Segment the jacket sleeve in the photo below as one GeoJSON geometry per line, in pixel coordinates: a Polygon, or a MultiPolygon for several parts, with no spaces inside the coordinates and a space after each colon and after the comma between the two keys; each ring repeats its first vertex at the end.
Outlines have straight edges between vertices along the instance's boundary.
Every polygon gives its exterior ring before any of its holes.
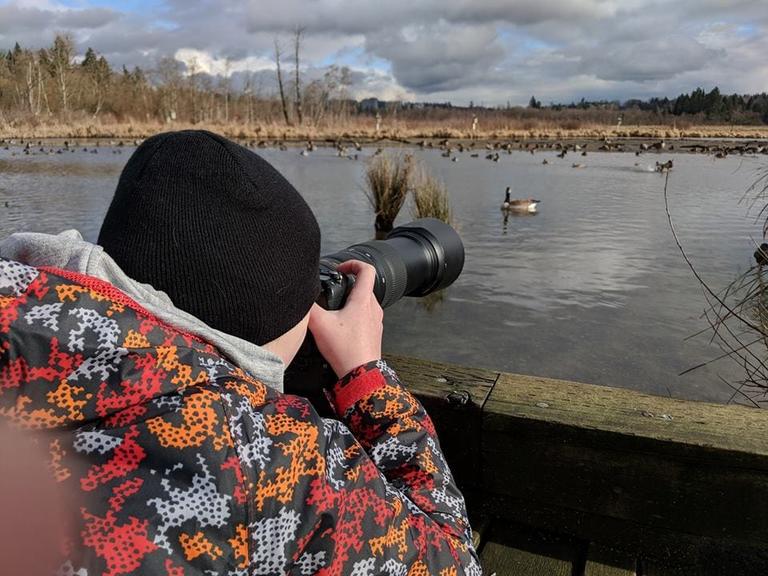
{"type": "Polygon", "coordinates": [[[406,534],[416,546],[423,546],[424,540],[435,549],[450,550],[450,557],[446,559],[444,554],[429,554],[424,555],[428,574],[442,574],[442,570],[458,567],[466,574],[480,574],[479,564],[472,543],[472,535],[468,520],[463,496],[456,485],[440,448],[433,424],[420,402],[404,388],[396,374],[382,359],[359,367],[339,381],[327,394],[337,413],[369,456],[382,475],[381,479],[402,496],[407,505],[412,527],[406,534]]]}

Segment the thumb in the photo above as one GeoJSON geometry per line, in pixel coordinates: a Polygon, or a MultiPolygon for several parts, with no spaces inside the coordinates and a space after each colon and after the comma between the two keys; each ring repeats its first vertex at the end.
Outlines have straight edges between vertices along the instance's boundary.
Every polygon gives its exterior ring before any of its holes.
{"type": "Polygon", "coordinates": [[[328,325],[332,317],[332,313],[323,308],[316,303],[314,303],[311,309],[309,318],[308,329],[314,334],[317,330],[321,330],[328,325]]]}

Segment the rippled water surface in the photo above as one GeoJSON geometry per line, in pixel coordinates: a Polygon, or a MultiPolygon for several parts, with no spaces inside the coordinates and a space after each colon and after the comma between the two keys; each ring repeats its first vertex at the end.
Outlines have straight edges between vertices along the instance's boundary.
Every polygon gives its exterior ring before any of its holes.
{"type": "MultiPolygon", "coordinates": [[[[405,299],[386,312],[385,347],[390,352],[517,372],[626,387],[659,394],[724,401],[732,395],[719,376],[732,380],[740,376],[738,366],[722,361],[680,377],[679,372],[719,355],[719,350],[708,343],[708,335],[685,340],[707,325],[700,317],[705,303],[702,292],[674,245],[664,209],[662,176],[647,167],[667,157],[604,153],[560,160],[551,153],[503,155],[497,164],[465,154],[456,164],[429,150],[416,152],[448,185],[455,214],[466,248],[466,265],[461,278],[436,301],[405,299]],[[506,185],[512,185],[515,196],[542,199],[538,214],[504,218],[499,209],[506,185]],[[570,167],[575,160],[587,165],[582,170],[570,167]]],[[[24,230],[54,232],[77,227],[88,240],[95,240],[121,169],[132,150],[101,148],[97,154],[85,152],[29,156],[0,149],[0,234],[24,230]]],[[[748,265],[761,229],[740,199],[763,165],[758,159],[677,155],[670,179],[670,207],[679,236],[700,273],[715,287],[723,287],[748,265]]],[[[373,216],[362,189],[365,150],[358,161],[338,158],[332,150],[319,150],[304,158],[293,150],[260,150],[303,194],[315,212],[323,231],[323,251],[331,251],[371,237],[373,216]]],[[[411,219],[407,206],[397,222],[411,219]]]]}

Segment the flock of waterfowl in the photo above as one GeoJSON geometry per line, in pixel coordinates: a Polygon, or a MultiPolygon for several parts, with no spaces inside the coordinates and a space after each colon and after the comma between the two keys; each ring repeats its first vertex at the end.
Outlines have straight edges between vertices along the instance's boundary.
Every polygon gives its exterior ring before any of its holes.
{"type": "MultiPolygon", "coordinates": [[[[484,143],[482,152],[487,160],[499,162],[501,152],[511,154],[516,151],[528,152],[532,155],[544,151],[556,152],[557,158],[564,159],[569,153],[583,157],[588,156],[588,151],[621,152],[634,152],[637,157],[647,152],[677,151],[682,152],[710,154],[717,158],[724,158],[730,155],[761,154],[768,155],[768,143],[754,141],[743,143],[705,143],[682,141],[677,145],[661,140],[652,142],[624,140],[613,140],[609,138],[579,143],[555,141],[534,142],[518,140],[513,141],[484,143]]],[[[476,146],[476,141],[471,141],[466,144],[460,141],[454,143],[447,139],[436,142],[423,140],[417,144],[422,148],[439,148],[443,157],[458,161],[458,155],[468,151],[473,158],[478,158],[481,153],[476,146]]],[[[580,162],[576,162],[571,165],[577,169],[586,166],[580,162]]],[[[548,164],[546,157],[541,164],[548,164]]]]}
{"type": "MultiPolygon", "coordinates": [[[[756,141],[740,142],[726,142],[680,141],[677,145],[661,140],[651,142],[631,140],[602,139],[584,142],[539,141],[535,142],[522,140],[487,142],[475,140],[465,141],[444,139],[436,141],[429,140],[411,141],[402,139],[392,140],[392,144],[416,146],[423,149],[438,148],[441,152],[441,156],[457,163],[465,151],[473,158],[479,158],[482,154],[487,161],[500,162],[501,154],[521,151],[533,154],[546,151],[556,152],[557,158],[563,159],[569,154],[587,157],[588,151],[633,152],[637,157],[647,152],[677,151],[712,155],[716,158],[724,158],[730,155],[768,155],[768,143],[756,141]]],[[[96,154],[105,147],[114,153],[121,153],[121,148],[128,146],[138,146],[143,139],[121,140],[83,140],[82,144],[75,140],[64,140],[61,145],[53,146],[44,140],[16,139],[0,138],[0,147],[6,150],[20,148],[22,154],[60,154],[81,150],[96,154]]],[[[329,139],[322,142],[322,146],[333,146],[339,158],[358,159],[364,145],[373,143],[353,140],[329,139]]],[[[251,148],[277,147],[285,152],[292,147],[284,140],[247,140],[242,143],[251,148]]],[[[307,156],[318,148],[318,144],[309,140],[300,146],[300,156],[307,156]]],[[[572,163],[572,167],[582,169],[585,165],[581,161],[572,163]]],[[[383,148],[377,148],[376,155],[382,152],[383,148]]],[[[545,157],[541,164],[550,163],[545,157]]],[[[375,142],[382,145],[382,139],[375,142]]]]}
{"type": "Polygon", "coordinates": [[[98,140],[93,143],[87,143],[81,144],[75,141],[65,140],[59,145],[55,147],[42,140],[6,139],[0,139],[0,146],[4,150],[8,151],[12,149],[11,156],[24,155],[49,155],[69,153],[74,153],[80,150],[86,153],[97,154],[101,151],[110,152],[113,154],[122,154],[124,146],[137,146],[144,140],[133,140],[128,142],[121,140],[117,141],[113,140],[106,142],[98,140]]]}
{"type": "MultiPolygon", "coordinates": [[[[588,150],[615,152],[634,152],[637,157],[647,152],[676,151],[675,145],[662,140],[651,142],[615,141],[605,137],[601,140],[578,143],[553,141],[529,142],[519,140],[503,142],[455,141],[448,140],[412,142],[401,140],[396,143],[417,146],[422,149],[440,149],[442,157],[458,163],[461,154],[468,153],[471,158],[479,158],[482,154],[486,160],[497,163],[503,153],[526,152],[532,155],[545,151],[556,152],[556,158],[565,159],[568,154],[577,155],[582,158],[588,156],[588,150]]],[[[54,147],[42,140],[0,139],[0,148],[12,151],[11,155],[46,155],[72,153],[79,151],[97,155],[101,150],[120,155],[125,146],[138,146],[144,140],[99,140],[81,143],[75,140],[65,140],[58,146],[54,147]]],[[[716,158],[724,158],[730,155],[768,155],[768,144],[759,142],[733,143],[720,142],[708,143],[682,141],[677,144],[677,151],[712,155],[716,158]]],[[[536,213],[540,201],[533,198],[511,199],[511,188],[507,186],[501,208],[504,213],[536,213]]],[[[357,161],[364,145],[354,140],[327,140],[321,145],[334,147],[337,157],[357,161]]],[[[274,146],[285,152],[290,149],[285,141],[250,140],[242,144],[252,148],[266,148],[274,146]]],[[[663,174],[673,169],[673,159],[662,162],[656,161],[655,166],[647,168],[663,174]]],[[[319,145],[309,139],[300,148],[299,156],[305,157],[316,151],[319,145]]],[[[587,168],[583,162],[572,162],[571,168],[587,168]]],[[[384,149],[377,148],[373,155],[380,155],[384,149]]],[[[545,157],[541,164],[546,165],[551,162],[545,157]]]]}

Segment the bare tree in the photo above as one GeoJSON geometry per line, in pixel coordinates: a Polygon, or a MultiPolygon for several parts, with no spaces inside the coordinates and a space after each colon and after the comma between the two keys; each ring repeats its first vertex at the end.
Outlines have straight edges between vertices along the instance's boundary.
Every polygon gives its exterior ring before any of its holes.
{"type": "Polygon", "coordinates": [[[302,100],[301,95],[300,72],[300,45],[301,37],[305,28],[297,27],[295,31],[294,53],[295,63],[295,104],[297,117],[299,125],[303,124],[302,100]]]}
{"type": "Polygon", "coordinates": [[[191,95],[192,107],[192,123],[196,123],[201,121],[201,112],[199,102],[200,89],[199,84],[199,80],[200,68],[196,57],[192,57],[186,64],[188,73],[187,78],[188,88],[191,95]]]}
{"type": "Polygon", "coordinates": [[[30,52],[27,57],[26,86],[27,101],[30,112],[37,117],[40,111],[39,106],[40,100],[38,91],[37,98],[37,105],[35,102],[35,97],[36,87],[40,88],[36,81],[36,74],[39,68],[39,62],[36,55],[30,52]]]}
{"type": "Polygon", "coordinates": [[[164,57],[159,60],[154,74],[159,82],[159,90],[161,102],[161,113],[167,124],[176,120],[179,109],[179,95],[182,89],[184,81],[182,68],[182,64],[173,57],[164,57]]]}
{"type": "Polygon", "coordinates": [[[278,39],[275,39],[275,53],[276,71],[278,84],[282,107],[283,114],[286,124],[290,126],[291,124],[286,96],[285,94],[280,61],[281,51],[278,39]]]}
{"type": "Polygon", "coordinates": [[[221,81],[221,86],[223,91],[224,101],[224,118],[225,122],[229,122],[229,110],[231,86],[231,60],[228,56],[225,61],[225,66],[224,75],[221,81]]]}

